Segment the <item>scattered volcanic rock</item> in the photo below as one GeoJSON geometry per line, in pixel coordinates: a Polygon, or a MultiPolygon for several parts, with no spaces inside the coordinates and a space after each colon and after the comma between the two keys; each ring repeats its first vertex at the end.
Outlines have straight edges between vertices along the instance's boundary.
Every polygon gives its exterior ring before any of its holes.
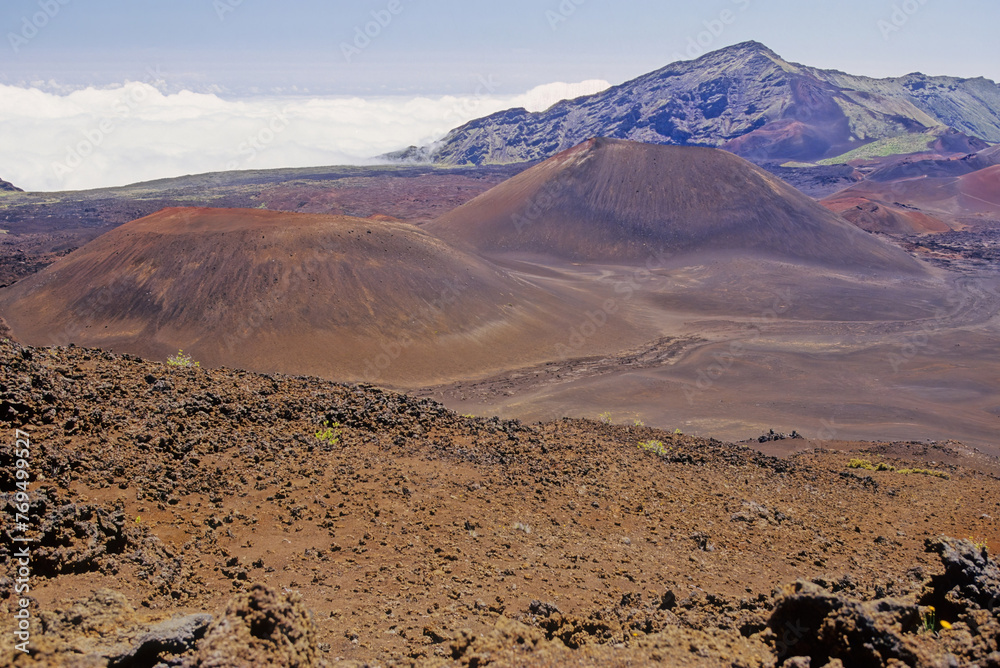
{"type": "Polygon", "coordinates": [[[210,614],[190,614],[171,619],[154,625],[138,637],[133,648],[126,654],[115,661],[113,665],[154,665],[166,655],[181,655],[195,649],[197,642],[205,636],[206,631],[213,619],[210,614]]]}
{"type": "Polygon", "coordinates": [[[399,382],[424,382],[504,362],[498,351],[512,359],[550,353],[554,341],[565,338],[558,314],[579,321],[579,306],[531,286],[478,257],[457,250],[412,225],[393,221],[251,210],[213,209],[167,209],[114,229],[34,275],[11,286],[0,295],[0,311],[18,340],[41,345],[75,343],[127,351],[157,360],[183,349],[204,364],[359,380],[380,377],[399,382]]]}
{"type": "Polygon", "coordinates": [[[773,175],[778,177],[805,194],[816,199],[823,198],[850,186],[864,179],[864,175],[850,165],[807,165],[803,163],[788,163],[781,165],[774,163],[767,163],[761,166],[773,175]]]}
{"type": "Polygon", "coordinates": [[[912,632],[920,625],[920,614],[916,604],[890,599],[864,603],[840,594],[833,594],[814,584],[801,581],[783,588],[768,624],[777,637],[778,659],[786,665],[796,657],[808,658],[811,662],[804,665],[827,666],[832,659],[840,659],[845,666],[883,666],[890,660],[899,661],[906,665],[915,665],[917,658],[896,629],[912,632]]]}
{"type": "Polygon", "coordinates": [[[682,61],[594,95],[560,102],[543,112],[531,113],[522,108],[507,110],[472,121],[450,132],[441,142],[425,149],[411,148],[394,156],[401,159],[425,158],[447,164],[493,164],[545,159],[595,135],[653,143],[724,147],[753,160],[815,160],[838,155],[867,142],[945,125],[969,136],[993,142],[1000,142],[1000,86],[983,78],[932,77],[917,73],[891,79],[875,79],[788,63],[759,42],[747,42],[715,51],[693,61],[682,61]]]}
{"type": "Polygon", "coordinates": [[[862,602],[841,593],[832,593],[813,583],[800,581],[784,588],[778,596],[768,626],[774,633],[778,659],[786,665],[824,666],[838,660],[845,666],[882,666],[897,662],[902,665],[972,665],[978,659],[995,666],[1000,658],[1000,571],[982,548],[967,540],[939,537],[927,541],[927,551],[939,554],[946,571],[930,579],[918,601],[916,594],[903,598],[884,597],[862,602]],[[943,642],[936,647],[920,642],[920,634],[931,635],[939,631],[944,633],[943,642]]]}
{"type": "Polygon", "coordinates": [[[978,545],[969,540],[957,540],[942,536],[926,541],[927,552],[938,554],[945,568],[944,573],[934,577],[923,597],[925,603],[935,606],[937,611],[946,617],[955,618],[972,610],[983,610],[1000,613],[1000,569],[995,561],[991,560],[983,545],[978,545]]]}
{"type": "MultiPolygon", "coordinates": [[[[228,369],[181,368],[78,347],[37,349],[0,341],[0,429],[29,433],[32,471],[45,480],[31,509],[31,537],[77,549],[123,534],[125,550],[94,550],[95,570],[51,569],[31,574],[32,654],[20,655],[9,642],[0,648],[0,665],[26,666],[466,665],[632,665],[711,666],[836,665],[889,665],[890,657],[917,657],[907,665],[996,665],[1000,627],[1000,573],[983,546],[997,544],[998,462],[958,444],[849,444],[825,441],[783,460],[744,447],[643,426],[566,419],[533,425],[458,415],[433,402],[365,386],[228,369]],[[175,551],[184,575],[164,590],[148,568],[162,568],[166,549],[175,551]],[[323,421],[339,423],[336,444],[315,435],[323,421]],[[77,510],[93,524],[112,524],[110,533],[64,520],[77,510]],[[980,544],[937,537],[950,530],[979,536],[980,544]],[[850,468],[853,456],[894,467],[850,468]],[[148,541],[163,542],[163,551],[136,556],[148,541]]],[[[10,615],[15,604],[11,577],[0,575],[0,612],[10,615]]],[[[1,572],[13,573],[12,540],[0,542],[1,572]]],[[[11,475],[13,448],[0,449],[0,474],[11,475]]]]}
{"type": "Polygon", "coordinates": [[[670,147],[602,138],[590,140],[522,173],[426,226],[428,231],[488,255],[538,253],[565,259],[613,262],[643,260],[660,252],[668,255],[728,252],[792,262],[863,270],[920,271],[919,265],[902,251],[855,228],[783,182],[746,161],[722,150],[693,147],[670,147]]]}
{"type": "Polygon", "coordinates": [[[236,666],[278,666],[306,668],[322,665],[311,614],[304,606],[300,595],[295,593],[284,594],[262,585],[254,585],[245,593],[234,597],[221,617],[212,623],[193,657],[180,664],[185,668],[202,668],[236,666]]]}

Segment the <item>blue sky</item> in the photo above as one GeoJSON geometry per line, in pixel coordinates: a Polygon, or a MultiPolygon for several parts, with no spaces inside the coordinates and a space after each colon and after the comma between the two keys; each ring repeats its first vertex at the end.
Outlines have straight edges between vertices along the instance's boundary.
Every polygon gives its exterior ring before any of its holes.
{"type": "Polygon", "coordinates": [[[503,94],[518,94],[543,83],[601,78],[615,84],[663,66],[692,50],[700,35],[708,50],[751,39],[762,41],[788,60],[875,76],[898,75],[913,71],[1000,79],[1000,3],[992,0],[714,0],[698,2],[631,0],[354,0],[350,2],[303,0],[3,0],[0,16],[6,43],[0,46],[0,83],[21,84],[52,80],[60,84],[105,84],[138,79],[147,67],[158,67],[171,87],[235,94],[293,92],[332,94],[462,94],[480,76],[491,76],[503,94]],[[341,47],[374,19],[371,12],[392,17],[371,42],[348,60],[341,47]],[[49,15],[33,37],[14,51],[9,40],[48,7],[49,15]],[[718,31],[723,11],[730,11],[734,20],[718,31]]]}

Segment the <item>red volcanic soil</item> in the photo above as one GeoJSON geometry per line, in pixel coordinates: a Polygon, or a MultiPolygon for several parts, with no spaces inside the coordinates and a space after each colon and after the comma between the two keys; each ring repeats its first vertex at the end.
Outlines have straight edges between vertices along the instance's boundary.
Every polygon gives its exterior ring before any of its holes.
{"type": "Polygon", "coordinates": [[[822,200],[823,205],[865,231],[890,234],[920,234],[949,232],[952,228],[944,222],[918,210],[897,203],[889,204],[850,192],[841,192],[822,200]]]}
{"type": "MultiPolygon", "coordinates": [[[[408,224],[381,220],[236,209],[168,209],[114,229],[45,269],[0,293],[0,312],[19,341],[39,345],[78,343],[163,359],[183,348],[204,364],[348,379],[422,383],[537,361],[546,356],[592,304],[536,288],[481,259],[458,250],[408,224]]],[[[613,333],[628,339],[628,328],[613,333]]]]}
{"type": "Polygon", "coordinates": [[[440,174],[423,174],[407,178],[390,175],[381,178],[372,176],[346,177],[331,181],[293,181],[264,186],[258,196],[270,209],[275,210],[367,217],[373,212],[419,224],[433,219],[468,201],[508,177],[510,170],[502,172],[484,172],[476,177],[444,172],[440,174]]]}
{"type": "MultiPolygon", "coordinates": [[[[537,425],[459,416],[434,403],[368,387],[231,370],[178,368],[83,348],[27,348],[0,341],[0,429],[12,436],[18,428],[30,437],[32,481],[27,513],[31,518],[31,656],[15,652],[9,629],[0,645],[0,664],[36,668],[75,666],[492,666],[996,666],[1000,630],[1000,569],[977,542],[998,549],[998,462],[957,444],[770,443],[789,459],[770,458],[743,446],[641,427],[566,419],[537,425]],[[337,422],[330,435],[316,436],[323,424],[337,422]],[[870,469],[849,467],[852,458],[867,460],[870,469]]],[[[0,541],[0,569],[14,574],[16,543],[0,541]]],[[[15,490],[15,468],[6,454],[0,485],[15,490]]],[[[0,598],[0,613],[13,623],[17,597],[0,598]]]]}
{"type": "Polygon", "coordinates": [[[811,159],[818,155],[823,155],[830,149],[831,143],[818,129],[796,120],[784,119],[766,125],[750,133],[729,141],[724,145],[724,149],[748,159],[765,160],[780,158],[784,160],[797,159],[811,159]]]}
{"type": "Polygon", "coordinates": [[[982,151],[990,148],[990,144],[979,138],[967,135],[952,128],[948,128],[940,134],[940,135],[930,148],[934,151],[941,153],[959,153],[966,155],[982,151]]]}
{"type": "Polygon", "coordinates": [[[518,175],[424,227],[444,239],[490,255],[541,254],[569,260],[614,262],[644,260],[657,253],[680,254],[726,251],[804,264],[815,264],[847,269],[878,269],[918,273],[920,266],[902,251],[857,229],[787,184],[729,152],[705,148],[663,146],[596,138],[562,153],[518,175]]]}
{"type": "Polygon", "coordinates": [[[990,167],[955,177],[921,177],[886,183],[867,180],[822,200],[822,204],[867,230],[903,234],[944,232],[962,228],[977,221],[1000,221],[1000,164],[990,167]]]}
{"type": "Polygon", "coordinates": [[[524,169],[522,165],[443,169],[426,166],[337,167],[236,172],[188,176],[115,188],[63,193],[7,193],[0,207],[0,228],[10,233],[0,235],[0,288],[46,267],[63,254],[81,246],[114,227],[170,207],[210,206],[216,208],[256,208],[359,217],[382,215],[418,224],[437,217],[524,169]]]}
{"type": "Polygon", "coordinates": [[[967,202],[967,206],[975,207],[975,201],[981,204],[980,209],[986,211],[995,211],[1000,210],[1000,164],[992,167],[974,172],[959,179],[958,190],[961,195],[973,202],[967,202]]]}

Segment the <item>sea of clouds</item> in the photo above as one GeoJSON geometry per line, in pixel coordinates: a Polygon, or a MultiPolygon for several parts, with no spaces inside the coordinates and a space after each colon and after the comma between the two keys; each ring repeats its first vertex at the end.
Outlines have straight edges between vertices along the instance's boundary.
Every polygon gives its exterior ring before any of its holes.
{"type": "Polygon", "coordinates": [[[410,146],[430,144],[465,122],[504,109],[522,107],[534,112],[543,110],[560,100],[598,92],[611,85],[605,81],[545,84],[518,96],[495,95],[496,86],[485,77],[473,93],[465,96],[311,97],[299,96],[228,99],[216,95],[185,91],[164,94],[151,74],[150,82],[131,82],[111,88],[88,88],[65,93],[46,92],[45,86],[25,87],[0,85],[0,177],[30,191],[76,190],[122,185],[161,178],[212,171],[375,163],[375,156],[410,146]]]}

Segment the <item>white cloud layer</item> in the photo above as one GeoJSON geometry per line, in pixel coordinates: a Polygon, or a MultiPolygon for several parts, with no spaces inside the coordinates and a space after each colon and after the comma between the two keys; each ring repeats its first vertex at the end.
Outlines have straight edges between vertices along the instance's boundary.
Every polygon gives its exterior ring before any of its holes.
{"type": "Polygon", "coordinates": [[[210,171],[371,163],[374,156],[411,145],[427,145],[466,121],[519,105],[537,112],[560,100],[597,92],[611,85],[604,81],[546,84],[517,97],[493,95],[491,82],[484,80],[474,96],[360,98],[356,97],[294,97],[229,100],[213,95],[185,91],[166,95],[149,83],[131,82],[113,89],[88,88],[61,95],[31,88],[0,85],[0,177],[26,190],[41,191],[88,189],[210,171]]]}

